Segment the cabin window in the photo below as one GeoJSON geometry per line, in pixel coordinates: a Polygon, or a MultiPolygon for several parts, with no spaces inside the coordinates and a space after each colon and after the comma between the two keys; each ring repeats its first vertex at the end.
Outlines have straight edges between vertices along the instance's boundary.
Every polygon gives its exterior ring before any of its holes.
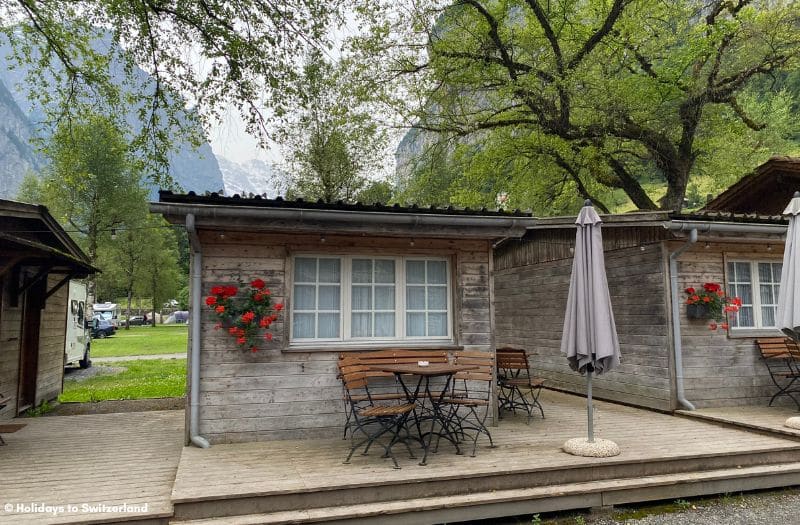
{"type": "Polygon", "coordinates": [[[350,256],[331,257],[327,256],[299,255],[294,258],[294,268],[291,326],[292,342],[327,341],[349,343],[435,340],[439,341],[452,339],[450,271],[449,262],[446,258],[350,256]]]}
{"type": "Polygon", "coordinates": [[[742,302],[739,312],[733,315],[731,321],[731,328],[772,328],[776,326],[776,315],[782,263],[769,261],[728,261],[727,266],[728,294],[740,298],[742,302]]]}

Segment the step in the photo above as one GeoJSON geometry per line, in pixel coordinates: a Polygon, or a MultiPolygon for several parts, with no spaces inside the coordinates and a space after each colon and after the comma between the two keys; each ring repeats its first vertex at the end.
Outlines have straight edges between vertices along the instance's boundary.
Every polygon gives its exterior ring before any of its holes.
{"type": "Polygon", "coordinates": [[[314,508],[266,513],[186,520],[174,519],[169,522],[174,525],[276,525],[314,523],[326,523],[330,525],[367,523],[396,524],[430,524],[594,507],[731,492],[766,489],[800,484],[800,461],[781,465],[765,465],[704,471],[574,483],[519,489],[487,491],[477,493],[314,508]]]}
{"type": "Polygon", "coordinates": [[[229,515],[242,515],[300,510],[315,507],[331,507],[354,504],[383,503],[433,497],[446,497],[484,492],[534,488],[585,482],[633,478],[789,463],[800,459],[800,445],[776,450],[766,448],[726,454],[696,454],[669,458],[639,459],[612,459],[568,465],[516,468],[510,465],[502,470],[479,471],[467,475],[457,472],[423,478],[404,479],[365,483],[343,483],[333,486],[289,489],[266,492],[250,492],[230,493],[193,498],[173,497],[174,518],[184,520],[229,515]]]}

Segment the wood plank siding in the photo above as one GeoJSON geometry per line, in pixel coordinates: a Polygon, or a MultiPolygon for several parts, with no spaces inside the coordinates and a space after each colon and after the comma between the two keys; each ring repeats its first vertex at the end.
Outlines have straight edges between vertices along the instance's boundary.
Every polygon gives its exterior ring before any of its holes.
{"type": "MultiPolygon", "coordinates": [[[[213,329],[217,321],[212,312],[205,308],[202,316],[201,339],[200,433],[214,443],[229,443],[283,439],[332,437],[340,436],[344,419],[341,383],[337,378],[336,361],[343,345],[295,348],[289,346],[289,323],[291,280],[291,256],[295,253],[444,256],[451,261],[454,344],[473,350],[492,351],[490,317],[489,264],[490,244],[486,241],[414,238],[413,245],[408,238],[370,237],[327,235],[322,242],[320,235],[206,231],[199,232],[203,255],[203,293],[207,294],[213,285],[237,284],[259,277],[265,280],[275,302],[284,302],[287,308],[273,327],[274,340],[256,353],[238,351],[229,335],[213,329]]],[[[379,349],[365,342],[364,349],[379,349]]]]}
{"type": "MultiPolygon", "coordinates": [[[[664,235],[663,228],[604,228],[605,255],[608,280],[623,359],[618,369],[596,379],[594,383],[595,395],[600,398],[664,410],[673,409],[668,313],[666,298],[668,292],[665,257],[659,239],[664,235]]],[[[585,393],[585,378],[570,370],[560,348],[572,261],[570,248],[574,243],[575,229],[539,231],[526,240],[509,243],[496,252],[494,277],[496,344],[523,347],[531,353],[530,362],[536,374],[548,380],[545,385],[577,393],[585,393]]]]}
{"type": "MultiPolygon", "coordinates": [[[[54,399],[61,393],[63,382],[64,358],[68,287],[64,286],[48,298],[42,311],[39,332],[39,352],[36,385],[35,405],[54,399]]],[[[11,306],[10,292],[7,278],[0,286],[2,290],[2,302],[0,306],[0,393],[8,406],[0,411],[0,419],[13,418],[16,414],[19,381],[20,349],[24,297],[20,298],[16,307],[11,306]]],[[[49,275],[47,281],[48,290],[54,287],[61,279],[63,275],[49,275]]]]}
{"type": "MultiPolygon", "coordinates": [[[[755,344],[756,337],[766,335],[781,336],[777,330],[728,333],[721,329],[714,331],[709,329],[707,320],[691,320],[687,318],[685,305],[681,305],[681,325],[686,397],[698,408],[752,405],[766,405],[772,395],[776,391],[755,344]]],[[[680,298],[685,299],[684,289],[691,286],[697,288],[706,282],[726,283],[726,259],[746,260],[751,259],[782,262],[783,243],[775,242],[769,251],[766,244],[749,244],[741,242],[709,242],[707,248],[705,241],[701,240],[679,258],[678,265],[680,298]]],[[[675,250],[680,243],[670,243],[670,249],[675,250]]],[[[775,402],[792,403],[786,397],[775,402]]]]}

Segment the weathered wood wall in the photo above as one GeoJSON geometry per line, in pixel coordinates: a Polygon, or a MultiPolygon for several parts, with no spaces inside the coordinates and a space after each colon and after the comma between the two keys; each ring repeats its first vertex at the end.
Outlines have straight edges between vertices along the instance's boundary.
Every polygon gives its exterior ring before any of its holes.
{"type": "MultiPolygon", "coordinates": [[[[64,362],[68,293],[68,285],[64,285],[47,299],[45,307],[42,311],[39,336],[39,354],[37,378],[36,404],[56,398],[62,391],[64,372],[64,362]]],[[[55,286],[64,275],[49,275],[48,280],[48,290],[55,286]]]]}
{"type": "Polygon", "coordinates": [[[21,337],[22,302],[16,307],[11,307],[9,299],[9,279],[5,277],[0,285],[0,395],[2,395],[7,406],[0,411],[0,419],[13,418],[16,414],[16,403],[18,388],[19,360],[19,353],[21,337]]]}
{"type": "MultiPolygon", "coordinates": [[[[68,288],[64,286],[48,299],[41,318],[37,377],[36,404],[56,398],[62,391],[64,368],[64,354],[68,288]]],[[[19,385],[19,365],[24,297],[19,298],[18,307],[10,307],[8,279],[4,279],[0,287],[1,292],[0,315],[0,392],[8,405],[0,411],[0,419],[13,418],[16,414],[17,397],[19,385]]],[[[48,289],[54,286],[62,277],[50,275],[48,279],[48,289]]]]}
{"type": "Polygon", "coordinates": [[[376,255],[443,255],[451,258],[455,344],[464,345],[467,349],[491,351],[489,280],[489,243],[482,241],[415,239],[412,247],[408,239],[396,238],[327,236],[322,243],[319,235],[289,235],[234,232],[202,231],[200,237],[203,248],[203,294],[216,284],[233,284],[259,277],[266,281],[274,300],[286,303],[286,309],[274,325],[274,340],[256,353],[238,351],[229,335],[213,329],[216,319],[210,309],[204,309],[201,336],[200,433],[214,443],[340,436],[344,419],[341,382],[337,379],[336,362],[340,348],[323,348],[300,351],[288,348],[288,323],[283,322],[290,309],[289,286],[287,280],[291,253],[302,252],[376,255]]]}
{"type": "MultiPolygon", "coordinates": [[[[752,332],[752,336],[740,333],[735,336],[729,336],[724,329],[710,330],[708,320],[688,320],[685,305],[681,305],[681,325],[686,398],[699,408],[707,407],[753,405],[766,405],[775,390],[754,341],[759,336],[781,336],[777,330],[766,332],[752,332]]],[[[705,282],[725,283],[725,258],[782,260],[783,243],[773,243],[770,251],[765,244],[728,243],[710,242],[707,249],[705,241],[700,241],[678,259],[678,267],[680,299],[686,298],[683,292],[688,286],[699,288],[705,282]]],[[[675,249],[681,244],[673,243],[669,249],[675,249]]],[[[784,397],[781,402],[792,402],[784,397]]]]}
{"type": "MultiPolygon", "coordinates": [[[[603,231],[606,245],[605,259],[613,309],[622,353],[622,365],[616,370],[595,379],[594,390],[596,397],[665,410],[673,408],[666,294],[667,286],[665,261],[660,242],[656,240],[662,233],[655,230],[640,238],[626,228],[610,228],[603,231]]],[[[496,347],[510,345],[527,349],[531,354],[531,364],[536,374],[547,379],[547,386],[577,393],[585,393],[585,378],[570,369],[560,351],[560,346],[572,261],[569,249],[574,243],[575,229],[548,231],[544,240],[537,236],[502,247],[495,257],[495,274],[496,347]]]]}

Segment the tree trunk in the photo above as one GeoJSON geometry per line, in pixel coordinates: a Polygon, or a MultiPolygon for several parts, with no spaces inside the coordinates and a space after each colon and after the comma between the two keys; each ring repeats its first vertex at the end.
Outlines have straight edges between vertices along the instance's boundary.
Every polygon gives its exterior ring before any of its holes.
{"type": "Polygon", "coordinates": [[[129,286],[127,293],[127,303],[126,318],[125,329],[128,330],[130,329],[131,305],[132,301],[132,286],[129,286]]]}
{"type": "Polygon", "coordinates": [[[661,209],[666,210],[670,210],[680,214],[682,209],[689,179],[689,175],[693,164],[693,159],[682,159],[673,166],[670,166],[669,173],[666,173],[668,182],[666,195],[660,201],[661,209]]]}

